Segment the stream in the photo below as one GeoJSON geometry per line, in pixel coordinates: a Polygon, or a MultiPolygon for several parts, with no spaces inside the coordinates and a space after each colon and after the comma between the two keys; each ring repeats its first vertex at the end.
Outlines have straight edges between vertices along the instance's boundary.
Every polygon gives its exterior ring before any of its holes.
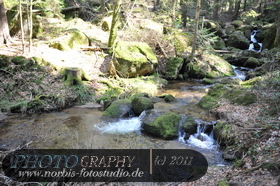
{"type": "Polygon", "coordinates": [[[24,147],[27,143],[29,148],[54,149],[147,149],[151,148],[160,149],[192,149],[200,152],[207,158],[209,165],[225,165],[218,146],[213,138],[213,132],[208,133],[202,128],[205,123],[213,125],[215,120],[208,111],[201,109],[197,104],[201,98],[205,95],[209,86],[203,85],[199,80],[190,80],[186,81],[172,81],[158,94],[167,93],[173,95],[177,101],[172,103],[160,102],[155,103],[154,108],[156,110],[176,112],[182,116],[182,120],[189,116],[197,117],[198,128],[196,134],[192,135],[185,141],[184,131],[178,131],[179,135],[178,139],[172,140],[165,140],[154,137],[144,133],[141,129],[141,117],[134,117],[110,121],[106,121],[102,116],[102,111],[97,108],[72,107],[59,112],[47,113],[30,115],[14,114],[8,117],[4,123],[0,124],[0,150],[11,149],[15,149],[19,147],[24,147]]]}

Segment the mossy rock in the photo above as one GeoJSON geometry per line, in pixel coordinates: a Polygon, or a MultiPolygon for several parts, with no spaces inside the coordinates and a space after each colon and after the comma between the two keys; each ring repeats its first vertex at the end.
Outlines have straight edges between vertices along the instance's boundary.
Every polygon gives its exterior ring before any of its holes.
{"type": "Polygon", "coordinates": [[[246,106],[256,102],[257,98],[255,94],[249,90],[241,88],[237,89],[232,89],[232,90],[227,92],[224,96],[226,98],[233,104],[239,105],[243,105],[246,106]]]}
{"type": "Polygon", "coordinates": [[[222,146],[224,146],[233,144],[234,140],[234,138],[232,134],[233,133],[232,128],[233,127],[229,124],[221,121],[214,126],[213,131],[214,135],[214,139],[222,146]]]}
{"type": "Polygon", "coordinates": [[[263,79],[260,77],[256,77],[245,81],[241,83],[241,86],[246,87],[251,87],[255,85],[263,79]]]}
{"type": "Polygon", "coordinates": [[[261,61],[260,63],[259,59],[253,57],[249,57],[245,63],[244,62],[244,67],[248,67],[253,68],[260,66],[261,66],[261,61]]]}
{"type": "Polygon", "coordinates": [[[218,37],[216,42],[214,43],[213,48],[217,50],[221,50],[226,48],[226,45],[224,41],[221,37],[218,37]]]}
{"type": "Polygon", "coordinates": [[[221,97],[228,91],[228,87],[225,85],[221,84],[217,84],[211,87],[210,86],[209,92],[199,101],[198,105],[205,109],[211,109],[216,107],[220,105],[219,104],[218,102],[221,97]]]}
{"type": "Polygon", "coordinates": [[[235,74],[234,71],[233,67],[225,60],[219,56],[218,56],[214,54],[204,54],[198,57],[195,57],[193,62],[189,62],[184,69],[184,71],[190,76],[188,77],[197,78],[214,78],[230,76],[235,74]]]}
{"type": "Polygon", "coordinates": [[[13,57],[11,61],[15,64],[18,65],[22,65],[26,63],[26,58],[23,56],[16,56],[14,57],[13,57]]]}
{"type": "Polygon", "coordinates": [[[212,20],[205,20],[204,23],[205,28],[209,29],[210,32],[214,32],[216,35],[221,36],[223,35],[222,28],[220,24],[219,23],[212,20]]]}
{"type": "MultiPolygon", "coordinates": [[[[145,131],[154,135],[160,137],[164,139],[173,139],[177,137],[178,135],[178,130],[179,124],[181,120],[181,116],[180,115],[173,112],[167,112],[157,117],[155,117],[155,119],[150,122],[145,122],[149,120],[143,119],[143,127],[145,131]]],[[[148,115],[152,113],[147,113],[148,114],[144,117],[148,117],[150,116],[148,115]]]]}
{"type": "Polygon", "coordinates": [[[183,52],[187,51],[190,46],[191,48],[192,43],[193,35],[189,33],[183,32],[176,32],[174,38],[172,39],[174,43],[175,48],[178,56],[180,56],[183,52]]]}
{"type": "Polygon", "coordinates": [[[263,48],[271,49],[275,47],[274,44],[275,39],[277,31],[277,29],[276,24],[271,25],[270,27],[266,28],[264,28],[263,35],[264,33],[263,48]]]}
{"type": "Polygon", "coordinates": [[[153,109],[154,107],[153,101],[150,99],[146,97],[136,97],[131,101],[132,107],[132,112],[133,110],[134,114],[139,115],[144,111],[146,110],[153,109]]]}
{"type": "Polygon", "coordinates": [[[218,82],[214,79],[204,78],[202,79],[202,83],[208,85],[217,83],[218,82]]]}
{"type": "Polygon", "coordinates": [[[103,114],[103,116],[109,116],[107,117],[117,118],[128,117],[131,113],[132,109],[132,105],[130,100],[128,99],[123,99],[121,100],[117,100],[112,103],[105,111],[103,114]]]}
{"type": "Polygon", "coordinates": [[[89,38],[83,33],[79,31],[75,30],[74,31],[70,30],[70,34],[63,38],[59,38],[59,41],[55,41],[49,45],[50,47],[63,51],[65,51],[73,49],[78,49],[83,46],[89,46],[89,38]]]}
{"type": "Polygon", "coordinates": [[[150,47],[147,43],[139,42],[130,42],[120,41],[116,43],[115,51],[114,49],[115,57],[114,64],[115,68],[119,74],[120,75],[124,77],[133,77],[152,74],[158,62],[156,55],[155,55],[150,47]]]}
{"type": "Polygon", "coordinates": [[[242,82],[242,80],[238,78],[226,78],[220,81],[221,85],[222,84],[237,85],[240,85],[242,82]]]}
{"type": "Polygon", "coordinates": [[[172,102],[176,102],[176,98],[173,96],[169,94],[167,94],[166,96],[165,94],[164,101],[168,103],[172,102]]]}
{"type": "Polygon", "coordinates": [[[231,22],[231,26],[232,24],[235,28],[239,28],[243,25],[243,21],[241,20],[233,20],[235,21],[231,22]]]}
{"type": "Polygon", "coordinates": [[[247,39],[242,31],[237,31],[233,32],[233,33],[229,35],[229,37],[227,41],[227,46],[233,47],[236,48],[243,50],[245,50],[249,48],[250,41],[247,39]]]}
{"type": "Polygon", "coordinates": [[[166,64],[165,71],[165,77],[168,79],[177,79],[179,73],[183,65],[184,61],[184,59],[179,57],[171,57],[169,58],[168,59],[168,60],[166,64]]]}
{"type": "Polygon", "coordinates": [[[50,66],[51,64],[51,63],[46,61],[42,58],[37,57],[33,57],[30,59],[34,60],[35,63],[42,66],[50,66]]]}
{"type": "Polygon", "coordinates": [[[187,134],[191,135],[196,133],[197,131],[197,127],[198,125],[193,116],[188,116],[182,125],[182,128],[187,134]]]}

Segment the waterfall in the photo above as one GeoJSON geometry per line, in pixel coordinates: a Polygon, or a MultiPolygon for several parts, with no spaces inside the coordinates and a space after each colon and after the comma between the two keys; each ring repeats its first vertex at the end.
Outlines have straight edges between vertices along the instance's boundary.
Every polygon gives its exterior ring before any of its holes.
{"type": "Polygon", "coordinates": [[[234,69],[234,71],[236,75],[235,77],[240,79],[244,81],[246,78],[247,73],[253,70],[250,68],[244,67],[240,67],[232,65],[232,66],[234,69]]]}
{"type": "Polygon", "coordinates": [[[259,31],[259,30],[254,29],[251,33],[251,39],[250,37],[251,41],[249,47],[248,51],[249,50],[255,51],[257,52],[261,52],[262,48],[262,43],[259,43],[255,37],[256,35],[259,31]]]}
{"type": "Polygon", "coordinates": [[[198,124],[196,133],[190,136],[187,140],[185,139],[187,134],[182,129],[182,127],[181,127],[187,117],[183,116],[181,121],[180,124],[178,141],[182,143],[201,148],[206,149],[216,149],[217,147],[216,143],[213,136],[213,129],[208,135],[206,131],[209,130],[208,126],[213,126],[215,122],[207,123],[203,121],[196,119],[196,123],[198,124]]]}

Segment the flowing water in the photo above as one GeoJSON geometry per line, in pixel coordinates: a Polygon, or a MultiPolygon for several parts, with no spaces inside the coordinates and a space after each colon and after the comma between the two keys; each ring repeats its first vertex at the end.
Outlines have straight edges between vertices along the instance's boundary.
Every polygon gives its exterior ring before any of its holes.
{"type": "Polygon", "coordinates": [[[262,43],[259,43],[255,37],[256,35],[259,31],[258,30],[254,30],[251,32],[251,36],[250,38],[251,42],[249,46],[249,49],[248,50],[256,51],[257,52],[261,52],[262,48],[262,43]]]}
{"type": "Polygon", "coordinates": [[[213,138],[213,131],[208,129],[215,125],[215,120],[208,111],[201,109],[197,104],[201,98],[205,95],[209,86],[202,85],[198,80],[190,80],[188,81],[171,81],[167,87],[160,91],[160,94],[165,93],[173,94],[177,101],[173,103],[167,103],[163,101],[158,101],[155,105],[154,109],[164,111],[172,111],[182,115],[182,121],[190,116],[195,117],[198,125],[197,133],[186,139],[185,134],[182,130],[178,131],[179,135],[178,139],[172,140],[163,140],[144,133],[141,129],[141,118],[145,113],[144,111],[140,117],[134,117],[122,119],[110,120],[106,120],[102,115],[102,111],[95,108],[91,109],[88,108],[74,107],[66,109],[60,112],[46,113],[28,116],[18,114],[9,116],[5,123],[0,124],[0,149],[12,149],[29,144],[29,148],[74,149],[72,148],[83,149],[147,149],[151,148],[162,149],[184,149],[188,148],[196,150],[202,153],[207,157],[209,164],[222,165],[225,163],[221,156],[218,146],[213,138]]]}

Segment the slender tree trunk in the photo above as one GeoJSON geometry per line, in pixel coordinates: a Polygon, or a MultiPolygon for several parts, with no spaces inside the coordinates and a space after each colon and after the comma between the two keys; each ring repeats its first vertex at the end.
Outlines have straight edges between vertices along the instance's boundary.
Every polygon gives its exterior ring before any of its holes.
{"type": "Polygon", "coordinates": [[[105,0],[100,0],[101,6],[101,8],[100,9],[102,14],[106,13],[105,12],[105,0]]]}
{"type": "Polygon", "coordinates": [[[244,0],[244,5],[243,10],[246,11],[247,9],[247,0],[244,0]]]}
{"type": "Polygon", "coordinates": [[[176,6],[177,0],[172,0],[172,14],[173,24],[175,22],[176,14],[176,6]]]}
{"type": "Polygon", "coordinates": [[[111,26],[109,38],[108,43],[109,52],[111,53],[117,36],[117,29],[120,12],[121,4],[121,0],[116,0],[114,7],[114,9],[113,13],[111,26]]]}
{"type": "Polygon", "coordinates": [[[280,47],[280,11],[278,7],[278,16],[276,25],[277,27],[276,35],[274,43],[275,48],[276,47],[280,47]]]}
{"type": "Polygon", "coordinates": [[[197,0],[196,10],[195,21],[194,33],[194,37],[192,46],[192,50],[191,54],[190,61],[193,61],[195,53],[196,48],[197,36],[198,31],[199,19],[199,14],[201,2],[201,0],[197,0]]]}
{"type": "Polygon", "coordinates": [[[29,52],[31,52],[32,48],[32,42],[33,28],[33,23],[32,14],[32,10],[33,0],[30,0],[29,11],[29,52]]]}
{"type": "Polygon", "coordinates": [[[238,0],[236,3],[235,8],[235,13],[233,17],[233,20],[236,20],[238,18],[240,9],[241,1],[242,0],[238,0]]]}
{"type": "Polygon", "coordinates": [[[24,54],[25,52],[24,37],[25,37],[24,34],[23,22],[22,11],[22,0],[20,0],[19,4],[19,8],[20,22],[21,32],[21,36],[22,48],[24,54]]]}
{"type": "Polygon", "coordinates": [[[219,9],[220,5],[219,7],[220,0],[216,0],[214,1],[213,16],[213,20],[218,21],[218,17],[219,9]]]}
{"type": "Polygon", "coordinates": [[[6,8],[4,6],[3,0],[0,0],[0,45],[4,44],[8,44],[12,42],[12,39],[10,35],[9,29],[8,22],[6,14],[6,8]]]}
{"type": "Polygon", "coordinates": [[[188,14],[187,10],[187,6],[184,5],[180,8],[183,8],[181,10],[182,24],[183,27],[186,27],[187,23],[187,12],[188,14]]]}

